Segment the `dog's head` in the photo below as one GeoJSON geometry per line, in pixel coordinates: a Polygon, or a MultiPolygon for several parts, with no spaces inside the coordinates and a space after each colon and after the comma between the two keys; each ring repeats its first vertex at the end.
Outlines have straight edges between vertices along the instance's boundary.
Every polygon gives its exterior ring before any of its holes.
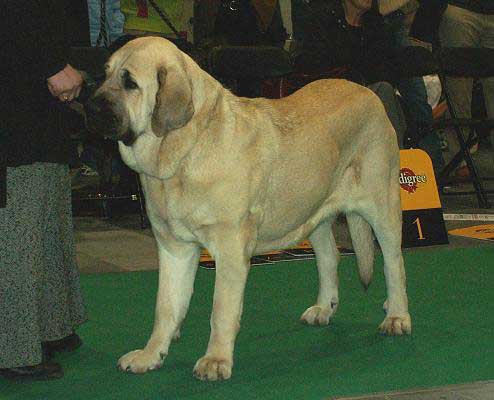
{"type": "Polygon", "coordinates": [[[123,141],[127,145],[131,145],[142,133],[151,131],[157,136],[163,136],[168,132],[186,125],[195,112],[192,97],[192,86],[186,71],[186,57],[175,45],[165,39],[154,37],[144,37],[129,42],[113,54],[106,66],[106,77],[105,81],[86,105],[88,128],[94,132],[115,140],[123,141]]]}

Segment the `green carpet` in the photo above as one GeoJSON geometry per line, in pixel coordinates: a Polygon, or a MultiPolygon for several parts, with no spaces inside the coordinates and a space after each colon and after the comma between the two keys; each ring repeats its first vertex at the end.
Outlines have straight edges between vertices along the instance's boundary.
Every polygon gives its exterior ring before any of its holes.
{"type": "Polygon", "coordinates": [[[195,362],[205,351],[209,334],[209,320],[215,271],[199,270],[196,282],[196,288],[180,341],[174,344],[162,369],[139,376],[118,372],[115,363],[123,353],[144,346],[152,327],[157,280],[157,272],[108,274],[83,276],[82,280],[91,320],[78,330],[86,345],[73,353],[57,357],[66,370],[62,380],[41,383],[15,384],[0,379],[0,399],[117,399],[121,400],[166,399],[285,399],[324,399],[337,395],[351,395],[494,379],[494,247],[483,248],[426,250],[406,254],[410,307],[413,323],[413,334],[409,337],[383,337],[376,332],[383,317],[381,306],[385,298],[382,259],[378,256],[373,284],[366,294],[359,285],[354,257],[344,257],[340,265],[340,307],[331,327],[306,327],[298,322],[299,315],[315,300],[317,285],[316,269],[314,261],[288,262],[270,266],[252,268],[248,283],[242,328],[237,341],[233,378],[229,381],[209,383],[194,379],[191,372],[195,362]]]}

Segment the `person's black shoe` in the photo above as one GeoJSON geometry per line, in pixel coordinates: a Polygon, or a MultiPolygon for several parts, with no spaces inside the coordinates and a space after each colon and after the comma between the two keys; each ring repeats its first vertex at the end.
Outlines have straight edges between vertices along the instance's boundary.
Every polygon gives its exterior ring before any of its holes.
{"type": "Polygon", "coordinates": [[[57,352],[70,352],[75,350],[82,345],[82,341],[76,333],[73,333],[59,340],[42,342],[42,347],[44,352],[50,357],[57,352]]]}
{"type": "Polygon", "coordinates": [[[63,371],[61,365],[56,363],[50,362],[44,362],[37,365],[12,368],[4,369],[0,369],[0,375],[10,380],[15,381],[24,381],[45,380],[58,379],[64,376],[63,371]]]}

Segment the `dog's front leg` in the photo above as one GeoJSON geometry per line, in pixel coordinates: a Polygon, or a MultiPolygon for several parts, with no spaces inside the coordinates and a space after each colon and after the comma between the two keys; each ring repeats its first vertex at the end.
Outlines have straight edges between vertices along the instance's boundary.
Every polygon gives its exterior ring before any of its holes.
{"type": "Polygon", "coordinates": [[[153,332],[145,348],[141,350],[135,350],[121,357],[118,363],[121,370],[136,373],[141,373],[161,367],[166,356],[172,339],[177,338],[180,334],[180,326],[187,312],[193,290],[193,284],[198,265],[200,250],[198,246],[190,244],[182,244],[166,242],[156,231],[155,234],[158,244],[159,262],[159,283],[153,332]]]}
{"type": "Polygon", "coordinates": [[[216,271],[213,307],[211,318],[211,334],[206,354],[198,360],[194,368],[194,375],[201,380],[218,380],[230,378],[233,364],[233,355],[235,340],[240,327],[240,322],[243,306],[244,290],[250,266],[250,256],[253,250],[253,243],[246,238],[250,236],[237,232],[222,231],[213,245],[216,249],[211,249],[216,261],[216,271]]]}

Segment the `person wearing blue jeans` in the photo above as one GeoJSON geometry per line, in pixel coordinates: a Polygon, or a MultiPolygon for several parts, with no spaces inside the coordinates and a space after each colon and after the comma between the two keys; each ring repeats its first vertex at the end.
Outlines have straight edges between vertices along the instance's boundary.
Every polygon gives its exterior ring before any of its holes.
{"type": "Polygon", "coordinates": [[[124,16],[121,11],[120,6],[120,0],[87,0],[89,14],[90,34],[91,46],[102,45],[108,45],[112,43],[123,34],[124,16]],[[105,28],[107,34],[106,41],[102,40],[98,45],[98,40],[101,30],[101,3],[104,2],[106,16],[105,21],[105,28]]]}
{"type": "MultiPolygon", "coordinates": [[[[395,85],[400,93],[407,124],[407,139],[408,143],[404,143],[405,147],[417,147],[427,152],[431,158],[435,171],[438,172],[444,167],[444,161],[441,148],[440,139],[435,131],[432,130],[433,117],[432,113],[432,109],[428,102],[427,92],[424,81],[422,77],[414,77],[399,80],[395,85]]],[[[413,45],[409,35],[409,28],[405,23],[405,15],[399,10],[387,16],[385,21],[393,26],[394,38],[397,46],[405,47],[413,45]]]]}

